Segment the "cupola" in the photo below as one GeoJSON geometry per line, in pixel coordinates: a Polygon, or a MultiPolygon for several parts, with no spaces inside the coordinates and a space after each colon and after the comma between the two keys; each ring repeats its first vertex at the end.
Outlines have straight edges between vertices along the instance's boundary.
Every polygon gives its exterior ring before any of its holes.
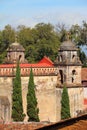
{"type": "Polygon", "coordinates": [[[18,60],[20,63],[27,63],[27,60],[25,58],[25,53],[24,55],[25,50],[23,46],[19,43],[17,41],[11,44],[10,45],[7,50],[7,56],[5,60],[5,63],[17,63],[18,60]]]}

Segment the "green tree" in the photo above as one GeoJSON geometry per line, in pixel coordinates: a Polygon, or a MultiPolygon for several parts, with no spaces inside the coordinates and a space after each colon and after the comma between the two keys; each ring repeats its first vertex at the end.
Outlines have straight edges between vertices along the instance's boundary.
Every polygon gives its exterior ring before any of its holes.
{"type": "Polygon", "coordinates": [[[4,30],[0,31],[0,62],[1,64],[4,60],[6,56],[6,51],[10,43],[14,42],[15,36],[15,31],[10,25],[6,25],[8,26],[5,26],[4,30]]]}
{"type": "Polygon", "coordinates": [[[68,30],[67,30],[65,24],[63,23],[58,23],[56,26],[56,30],[59,38],[60,40],[60,42],[62,42],[66,40],[66,35],[67,31],[70,31],[68,30]]]}
{"type": "Polygon", "coordinates": [[[15,41],[15,31],[10,25],[6,25],[3,31],[2,30],[2,34],[3,48],[3,52],[5,48],[6,49],[7,49],[9,45],[10,44],[15,41]]]}
{"type": "Polygon", "coordinates": [[[39,109],[37,107],[37,101],[35,93],[35,88],[33,76],[32,68],[31,67],[30,73],[30,77],[28,87],[27,100],[27,114],[29,117],[28,121],[34,121],[39,122],[39,118],[38,115],[39,109]]]}
{"type": "Polygon", "coordinates": [[[66,119],[71,117],[70,114],[70,109],[69,100],[68,91],[65,85],[64,85],[62,94],[61,105],[61,119],[66,119]]]}
{"type": "Polygon", "coordinates": [[[23,114],[23,110],[22,99],[22,95],[21,82],[20,69],[19,62],[17,65],[16,72],[16,76],[14,80],[13,81],[13,89],[12,102],[12,117],[14,121],[23,121],[24,120],[25,114],[23,114]]]}
{"type": "Polygon", "coordinates": [[[79,47],[78,54],[79,55],[82,65],[82,67],[87,67],[87,57],[85,53],[84,52],[83,50],[82,52],[80,48],[79,47]]]}
{"type": "Polygon", "coordinates": [[[36,61],[41,60],[44,55],[46,55],[50,57],[52,59],[50,60],[55,60],[56,54],[57,54],[57,50],[60,44],[59,38],[57,34],[54,29],[54,28],[51,24],[47,23],[49,24],[40,23],[35,26],[35,27],[37,35],[36,49],[37,53],[36,61]]]}

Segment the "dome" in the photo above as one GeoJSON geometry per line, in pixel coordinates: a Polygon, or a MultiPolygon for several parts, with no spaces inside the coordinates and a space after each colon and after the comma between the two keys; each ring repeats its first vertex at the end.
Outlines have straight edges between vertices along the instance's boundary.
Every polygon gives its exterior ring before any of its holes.
{"type": "Polygon", "coordinates": [[[71,51],[78,50],[74,44],[74,43],[69,40],[68,41],[64,41],[60,46],[60,50],[62,50],[69,51],[67,50],[71,51]]]}
{"type": "Polygon", "coordinates": [[[11,44],[7,50],[8,51],[15,51],[20,52],[20,51],[24,52],[25,50],[23,47],[20,43],[15,42],[11,44]]]}

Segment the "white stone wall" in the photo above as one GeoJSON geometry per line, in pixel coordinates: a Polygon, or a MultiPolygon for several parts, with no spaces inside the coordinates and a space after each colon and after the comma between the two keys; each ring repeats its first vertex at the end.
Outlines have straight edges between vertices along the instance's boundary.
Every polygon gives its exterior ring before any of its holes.
{"type": "Polygon", "coordinates": [[[9,113],[9,118],[10,116],[9,120],[11,121],[11,116],[12,102],[12,85],[13,87],[12,82],[12,78],[10,77],[11,78],[7,77],[0,77],[0,96],[3,97],[7,97],[8,100],[10,105],[9,110],[10,108],[9,113]]]}
{"type": "Polygon", "coordinates": [[[84,91],[82,87],[77,87],[79,88],[68,88],[68,92],[70,101],[70,107],[71,117],[73,117],[77,116],[77,113],[80,109],[82,112],[83,108],[83,97],[84,91]]]}
{"type": "Polygon", "coordinates": [[[80,85],[81,83],[81,66],[67,66],[66,74],[67,76],[67,84],[71,84],[77,86],[75,85],[80,85]],[[76,74],[74,76],[74,82],[72,84],[72,76],[73,78],[72,71],[75,70],[76,72],[76,74]]]}
{"type": "MultiPolygon", "coordinates": [[[[57,109],[56,111],[56,101],[57,103],[56,99],[57,101],[56,94],[56,90],[57,76],[35,76],[34,78],[34,82],[36,86],[36,94],[38,103],[39,113],[40,121],[50,121],[55,122],[57,120],[56,113],[57,109]]],[[[24,112],[26,115],[27,111],[26,111],[27,109],[27,102],[26,97],[28,89],[28,85],[29,77],[22,77],[22,88],[23,102],[24,112]]],[[[27,118],[27,116],[25,119],[26,122],[27,118]]]]}
{"type": "MultiPolygon", "coordinates": [[[[39,113],[40,121],[49,121],[53,122],[58,121],[62,118],[60,117],[61,105],[61,100],[62,88],[56,88],[57,82],[57,76],[34,76],[34,80],[36,87],[36,94],[38,103],[39,113]]],[[[74,88],[68,88],[68,89],[70,100],[71,116],[76,116],[76,111],[79,110],[83,110],[83,88],[77,87],[79,88],[76,88],[72,87],[74,88]]],[[[8,98],[10,105],[10,119],[11,117],[12,100],[12,77],[0,77],[0,96],[6,96],[8,98]]],[[[21,78],[22,82],[22,89],[23,105],[24,113],[27,115],[27,97],[26,99],[28,89],[28,85],[29,77],[23,77],[21,78]]],[[[27,117],[26,115],[25,122],[27,119],[27,117]]]]}

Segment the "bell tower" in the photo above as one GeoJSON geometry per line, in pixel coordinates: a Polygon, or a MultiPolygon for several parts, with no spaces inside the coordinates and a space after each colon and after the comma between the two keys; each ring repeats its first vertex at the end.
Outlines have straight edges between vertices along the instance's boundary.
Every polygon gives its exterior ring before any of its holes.
{"type": "Polygon", "coordinates": [[[56,60],[55,65],[58,66],[59,69],[60,79],[61,86],[65,83],[68,87],[73,86],[81,86],[81,67],[82,65],[80,60],[78,56],[78,50],[75,46],[74,43],[73,43],[69,40],[64,41],[61,45],[59,50],[58,51],[58,56],[56,60]]]}
{"type": "MultiPolygon", "coordinates": [[[[81,82],[81,69],[82,65],[80,60],[78,56],[78,50],[75,45],[71,40],[68,39],[62,43],[59,50],[58,51],[58,55],[55,62],[55,67],[57,67],[58,71],[59,79],[57,85],[56,91],[61,93],[62,95],[63,86],[66,85],[66,88],[67,86],[70,102],[70,107],[71,117],[77,116],[79,112],[79,111],[83,111],[83,88],[81,82]]],[[[57,97],[60,98],[60,103],[61,101],[61,96],[57,97]]],[[[61,104],[60,105],[61,107],[61,104]]],[[[61,111],[61,108],[60,109],[61,111]]]]}

